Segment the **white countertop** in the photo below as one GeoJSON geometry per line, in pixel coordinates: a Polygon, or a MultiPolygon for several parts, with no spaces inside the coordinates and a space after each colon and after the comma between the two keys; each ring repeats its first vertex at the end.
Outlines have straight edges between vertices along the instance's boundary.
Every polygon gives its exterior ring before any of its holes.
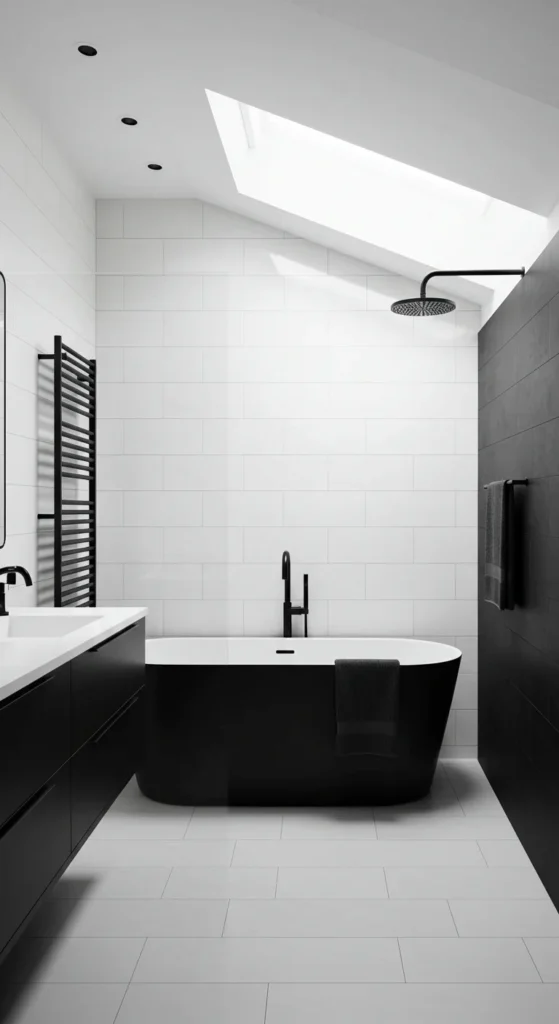
{"type": "Polygon", "coordinates": [[[23,638],[0,640],[0,702],[38,679],[144,617],[148,614],[146,608],[120,608],[66,608],[62,609],[46,608],[12,609],[9,615],[10,619],[37,617],[50,618],[56,615],[87,619],[84,625],[63,636],[23,638]]]}

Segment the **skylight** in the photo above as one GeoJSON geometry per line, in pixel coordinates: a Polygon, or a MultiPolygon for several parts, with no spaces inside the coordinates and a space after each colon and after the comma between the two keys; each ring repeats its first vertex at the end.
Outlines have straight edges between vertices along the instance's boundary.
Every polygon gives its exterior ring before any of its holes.
{"type": "Polygon", "coordinates": [[[440,177],[215,92],[206,91],[238,192],[254,199],[429,267],[496,267],[526,264],[544,242],[547,223],[545,218],[440,177]]]}

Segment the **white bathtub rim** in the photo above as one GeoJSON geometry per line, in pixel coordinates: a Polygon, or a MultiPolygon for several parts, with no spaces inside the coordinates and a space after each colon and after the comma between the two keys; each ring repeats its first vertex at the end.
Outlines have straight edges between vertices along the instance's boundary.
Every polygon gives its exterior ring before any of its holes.
{"type": "Polygon", "coordinates": [[[380,637],[331,637],[303,639],[299,637],[287,639],[280,637],[194,637],[154,637],[146,641],[146,665],[270,665],[274,664],[309,665],[333,665],[336,659],[395,658],[403,666],[439,664],[451,662],[461,657],[461,651],[453,645],[416,638],[380,637]]]}

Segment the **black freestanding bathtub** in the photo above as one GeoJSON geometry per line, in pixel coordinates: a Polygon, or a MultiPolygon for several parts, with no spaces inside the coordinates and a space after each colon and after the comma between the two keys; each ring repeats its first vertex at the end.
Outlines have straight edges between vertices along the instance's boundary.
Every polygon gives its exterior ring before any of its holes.
{"type": "Polygon", "coordinates": [[[425,797],[430,788],[449,713],[462,652],[452,646],[419,640],[381,639],[172,638],[148,640],[144,748],[141,768],[136,775],[143,794],[164,803],[207,805],[367,805],[401,803],[425,797]],[[397,658],[401,663],[398,725],[394,757],[336,756],[335,678],[334,661],[339,658],[397,658]]]}

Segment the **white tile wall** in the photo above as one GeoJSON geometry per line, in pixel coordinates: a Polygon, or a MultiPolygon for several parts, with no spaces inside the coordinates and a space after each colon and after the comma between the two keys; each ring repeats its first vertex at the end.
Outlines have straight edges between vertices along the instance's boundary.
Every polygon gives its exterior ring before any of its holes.
{"type": "Polygon", "coordinates": [[[445,754],[475,747],[476,672],[477,334],[480,314],[468,307],[448,317],[416,322],[390,314],[390,303],[417,285],[299,238],[194,200],[103,200],[98,202],[97,339],[101,372],[99,434],[101,483],[100,580],[101,598],[150,602],[150,633],[277,635],[281,629],[281,552],[287,547],[292,554],[294,599],[299,600],[304,570],[310,573],[311,635],[419,635],[458,644],[464,651],[463,667],[445,742],[445,754]]]}
{"type": "MultiPolygon", "coordinates": [[[[1,564],[22,563],[31,573],[35,583],[32,589],[19,585],[9,588],[7,604],[13,606],[50,602],[52,567],[50,559],[38,556],[37,513],[52,511],[51,480],[40,469],[38,458],[39,436],[43,453],[53,437],[38,402],[38,352],[53,352],[53,336],[60,333],[66,342],[90,358],[95,350],[95,203],[80,180],[56,148],[43,125],[5,83],[0,80],[0,267],[7,279],[6,325],[7,329],[7,470],[6,546],[0,551],[1,564]]],[[[102,371],[111,380],[119,373],[120,357],[116,350],[109,352],[102,371]]],[[[117,516],[117,509],[104,507],[105,518],[117,516]]],[[[107,589],[115,589],[115,580],[106,578],[107,589]]],[[[49,549],[42,542],[42,552],[49,549]]]]}

